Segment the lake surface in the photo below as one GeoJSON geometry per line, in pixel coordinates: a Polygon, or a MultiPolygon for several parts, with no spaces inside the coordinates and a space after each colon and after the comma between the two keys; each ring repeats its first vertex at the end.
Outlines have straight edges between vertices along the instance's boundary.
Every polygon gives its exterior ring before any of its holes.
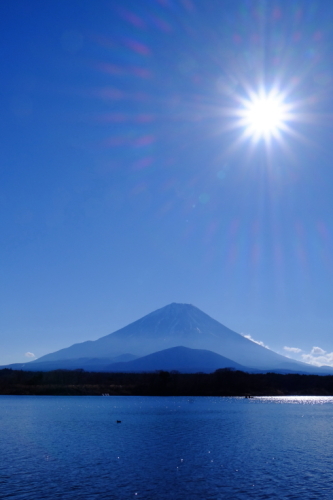
{"type": "Polygon", "coordinates": [[[13,500],[72,499],[253,499],[333,499],[333,397],[231,398],[199,397],[68,397],[0,396],[0,498],[13,500]]]}

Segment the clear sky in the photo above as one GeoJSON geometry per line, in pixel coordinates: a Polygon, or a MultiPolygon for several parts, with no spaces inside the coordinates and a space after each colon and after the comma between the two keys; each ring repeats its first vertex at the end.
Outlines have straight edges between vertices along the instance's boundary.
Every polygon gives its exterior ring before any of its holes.
{"type": "Polygon", "coordinates": [[[13,0],[0,3],[0,122],[1,126],[0,211],[0,364],[26,361],[80,341],[97,339],[170,302],[192,303],[230,328],[261,342],[282,354],[309,361],[333,365],[333,146],[333,5],[331,1],[295,0],[274,1],[256,0],[13,0]],[[274,91],[287,111],[272,134],[254,134],[239,116],[255,94],[269,95],[274,91]]]}

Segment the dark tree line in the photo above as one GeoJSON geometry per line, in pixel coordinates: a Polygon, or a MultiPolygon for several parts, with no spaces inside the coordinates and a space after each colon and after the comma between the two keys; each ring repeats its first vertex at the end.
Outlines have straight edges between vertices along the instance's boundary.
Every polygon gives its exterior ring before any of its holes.
{"type": "Polygon", "coordinates": [[[176,372],[161,371],[150,373],[112,373],[86,372],[82,370],[58,370],[47,372],[30,372],[18,370],[2,369],[0,373],[0,395],[99,395],[103,394],[118,395],[173,395],[196,396],[234,396],[305,395],[333,395],[333,376],[290,374],[283,375],[274,373],[258,374],[253,374],[227,369],[221,369],[209,374],[200,373],[190,374],[183,374],[176,372]]]}

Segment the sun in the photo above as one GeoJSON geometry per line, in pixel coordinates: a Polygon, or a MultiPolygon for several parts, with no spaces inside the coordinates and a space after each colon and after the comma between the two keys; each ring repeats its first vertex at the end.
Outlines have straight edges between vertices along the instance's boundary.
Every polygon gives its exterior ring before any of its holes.
{"type": "Polygon", "coordinates": [[[245,127],[245,135],[252,138],[257,141],[263,138],[269,140],[274,137],[276,138],[280,137],[280,132],[286,128],[286,122],[288,119],[288,109],[283,100],[282,96],[275,93],[266,94],[262,92],[257,94],[253,94],[247,99],[242,101],[242,108],[240,112],[241,125],[245,127]]]}
{"type": "Polygon", "coordinates": [[[233,95],[234,103],[230,107],[220,108],[221,115],[228,118],[224,130],[237,131],[234,139],[227,148],[229,154],[246,144],[250,157],[258,147],[263,146],[270,155],[276,147],[281,148],[287,156],[293,157],[292,149],[288,139],[292,138],[304,142],[308,140],[296,129],[295,124],[309,120],[310,114],[304,115],[302,108],[306,101],[297,99],[295,100],[293,96],[294,87],[287,85],[284,89],[278,84],[268,88],[263,85],[253,88],[246,82],[240,86],[240,92],[233,95]]]}

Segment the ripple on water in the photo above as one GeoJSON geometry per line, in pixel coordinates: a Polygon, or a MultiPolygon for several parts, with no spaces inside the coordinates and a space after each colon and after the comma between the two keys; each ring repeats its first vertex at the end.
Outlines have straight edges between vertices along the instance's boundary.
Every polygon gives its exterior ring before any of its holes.
{"type": "Polygon", "coordinates": [[[236,398],[108,397],[4,397],[0,397],[1,433],[0,491],[2,499],[22,500],[60,498],[64,500],[141,498],[148,499],[274,499],[331,499],[333,490],[332,458],[333,454],[333,398],[313,397],[284,397],[244,399],[236,398]],[[116,423],[117,418],[122,421],[122,425],[116,423]]]}

